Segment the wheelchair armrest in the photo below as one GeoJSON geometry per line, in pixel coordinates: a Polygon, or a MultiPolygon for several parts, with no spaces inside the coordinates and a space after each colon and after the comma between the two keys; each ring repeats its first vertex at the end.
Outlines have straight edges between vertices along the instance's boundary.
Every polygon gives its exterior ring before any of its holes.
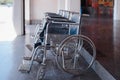
{"type": "Polygon", "coordinates": [[[73,25],[79,25],[79,23],[71,22],[70,21],[62,22],[53,21],[50,23],[60,24],[73,25]]]}
{"type": "Polygon", "coordinates": [[[54,18],[62,18],[60,17],[65,18],[60,15],[56,15],[48,14],[50,15],[45,15],[45,17],[54,18]]]}
{"type": "Polygon", "coordinates": [[[68,19],[64,17],[52,17],[48,16],[48,18],[47,16],[48,20],[61,21],[68,21],[68,19]]]}
{"type": "Polygon", "coordinates": [[[67,18],[63,17],[49,17],[49,19],[53,19],[57,20],[61,19],[59,20],[69,20],[67,18]]]}

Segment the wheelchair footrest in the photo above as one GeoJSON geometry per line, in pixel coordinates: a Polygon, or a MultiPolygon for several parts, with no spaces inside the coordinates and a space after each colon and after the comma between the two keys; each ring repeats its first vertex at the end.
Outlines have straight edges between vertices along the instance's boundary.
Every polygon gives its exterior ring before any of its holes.
{"type": "Polygon", "coordinates": [[[45,65],[41,64],[37,73],[37,80],[43,80],[45,75],[45,65]]]}
{"type": "Polygon", "coordinates": [[[31,61],[23,60],[22,64],[20,64],[19,69],[20,72],[25,73],[29,73],[31,68],[31,61]]]}
{"type": "Polygon", "coordinates": [[[23,58],[25,60],[31,60],[32,56],[32,54],[25,54],[23,58]]]}
{"type": "Polygon", "coordinates": [[[25,55],[23,57],[24,60],[31,60],[32,56],[32,52],[31,54],[32,50],[33,49],[32,45],[28,44],[26,46],[29,51],[31,51],[31,52],[25,53],[25,55]]]}
{"type": "MultiPolygon", "coordinates": [[[[29,61],[31,61],[32,57],[32,55],[30,56],[31,55],[27,56],[24,56],[23,59],[29,61]]],[[[36,61],[40,63],[42,62],[42,58],[41,57],[39,58],[40,57],[36,58],[36,57],[32,60],[35,61],[36,61]],[[40,58],[41,58],[41,59],[40,60],[40,58]]]]}
{"type": "Polygon", "coordinates": [[[27,44],[26,46],[29,51],[32,51],[33,48],[31,44],[27,44]]]}

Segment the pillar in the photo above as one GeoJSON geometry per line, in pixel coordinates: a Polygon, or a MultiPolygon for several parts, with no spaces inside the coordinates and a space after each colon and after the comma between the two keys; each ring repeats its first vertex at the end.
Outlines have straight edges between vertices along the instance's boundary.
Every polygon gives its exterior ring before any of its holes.
{"type": "Polygon", "coordinates": [[[114,0],[114,20],[120,20],[120,11],[119,6],[120,8],[120,0],[114,0]]]}
{"type": "Polygon", "coordinates": [[[25,0],[25,24],[30,24],[30,0],[25,0]]]}
{"type": "Polygon", "coordinates": [[[22,35],[23,33],[23,0],[14,0],[13,9],[13,24],[17,35],[22,35]]]}

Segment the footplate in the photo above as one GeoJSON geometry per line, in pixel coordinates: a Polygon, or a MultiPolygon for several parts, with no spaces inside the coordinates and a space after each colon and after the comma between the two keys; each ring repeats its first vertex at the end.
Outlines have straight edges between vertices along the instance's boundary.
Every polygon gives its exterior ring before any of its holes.
{"type": "Polygon", "coordinates": [[[25,73],[29,73],[31,68],[31,61],[23,60],[22,64],[20,64],[19,69],[20,72],[25,73]]]}
{"type": "MultiPolygon", "coordinates": [[[[31,60],[32,56],[32,54],[30,53],[26,53],[23,58],[25,60],[31,60]]],[[[32,52],[33,48],[32,45],[28,44],[26,46],[28,50],[32,52]]]]}
{"type": "Polygon", "coordinates": [[[32,51],[33,49],[32,45],[31,44],[27,44],[26,46],[29,51],[32,51]]]}
{"type": "Polygon", "coordinates": [[[25,54],[23,58],[25,60],[31,60],[32,56],[32,54],[25,54]]]}

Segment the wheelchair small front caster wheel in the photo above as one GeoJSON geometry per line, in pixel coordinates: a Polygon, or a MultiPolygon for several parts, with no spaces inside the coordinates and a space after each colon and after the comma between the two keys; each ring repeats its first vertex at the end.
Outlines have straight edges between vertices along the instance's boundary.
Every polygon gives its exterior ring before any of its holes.
{"type": "Polygon", "coordinates": [[[44,80],[45,72],[45,65],[40,65],[39,69],[37,73],[37,80],[44,80]]]}

